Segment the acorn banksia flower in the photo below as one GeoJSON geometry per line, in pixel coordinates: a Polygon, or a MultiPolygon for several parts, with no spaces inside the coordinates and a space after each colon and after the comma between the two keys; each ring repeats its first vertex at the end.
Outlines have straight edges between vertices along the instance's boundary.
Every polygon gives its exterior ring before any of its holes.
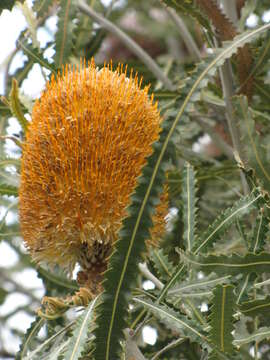
{"type": "MultiPolygon", "coordinates": [[[[117,237],[117,233],[125,216],[130,197],[136,186],[136,181],[148,156],[152,153],[152,143],[159,138],[161,118],[155,102],[148,95],[148,88],[141,89],[137,76],[127,78],[121,66],[114,72],[108,66],[98,71],[93,61],[88,67],[74,68],[66,67],[62,74],[51,80],[40,99],[36,101],[23,148],[20,194],[20,218],[22,235],[35,261],[60,265],[71,272],[77,262],[84,270],[94,269],[93,276],[99,276],[106,268],[106,260],[117,237]]],[[[156,221],[164,223],[164,217],[167,213],[168,205],[166,201],[166,212],[158,215],[156,221]]]]}

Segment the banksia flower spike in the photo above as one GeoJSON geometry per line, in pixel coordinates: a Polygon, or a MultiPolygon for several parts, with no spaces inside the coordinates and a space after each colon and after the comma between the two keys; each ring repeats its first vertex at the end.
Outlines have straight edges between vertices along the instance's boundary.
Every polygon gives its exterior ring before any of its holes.
{"type": "Polygon", "coordinates": [[[94,269],[93,276],[99,276],[106,268],[106,260],[117,237],[117,233],[125,216],[130,196],[136,185],[136,181],[148,156],[152,153],[152,143],[159,138],[161,118],[156,104],[148,95],[148,88],[141,89],[141,84],[136,76],[127,78],[121,66],[115,72],[108,66],[98,71],[93,61],[88,67],[72,68],[67,66],[62,74],[51,80],[41,97],[34,105],[31,124],[29,126],[23,148],[20,194],[20,219],[23,238],[35,261],[60,265],[71,272],[77,262],[84,270],[94,269]]]}

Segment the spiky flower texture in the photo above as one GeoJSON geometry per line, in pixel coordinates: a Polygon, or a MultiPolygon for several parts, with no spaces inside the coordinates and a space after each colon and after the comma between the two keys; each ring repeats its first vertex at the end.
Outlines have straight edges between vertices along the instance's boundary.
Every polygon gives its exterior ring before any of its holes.
{"type": "MultiPolygon", "coordinates": [[[[126,208],[141,170],[152,150],[152,143],[158,139],[161,119],[156,104],[148,95],[148,88],[142,88],[136,76],[128,78],[120,66],[114,72],[108,65],[99,71],[93,62],[87,66],[76,68],[66,67],[62,74],[51,80],[41,97],[34,105],[31,124],[28,129],[23,149],[20,194],[20,220],[22,233],[27,247],[36,261],[59,265],[71,271],[78,261],[84,270],[97,265],[97,274],[106,269],[104,261],[117,237],[117,233],[126,214],[126,208]]],[[[157,213],[159,218],[153,220],[159,223],[164,214],[164,203],[157,213]]]]}

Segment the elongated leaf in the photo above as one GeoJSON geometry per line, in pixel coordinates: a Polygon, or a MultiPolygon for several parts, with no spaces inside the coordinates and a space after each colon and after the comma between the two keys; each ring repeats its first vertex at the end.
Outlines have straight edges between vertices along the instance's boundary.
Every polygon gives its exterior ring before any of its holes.
{"type": "Polygon", "coordinates": [[[234,330],[233,323],[233,317],[235,300],[234,289],[233,285],[217,285],[213,292],[212,304],[211,309],[210,322],[211,328],[209,336],[210,342],[214,344],[221,352],[225,353],[232,354],[234,350],[232,344],[233,340],[232,331],[234,330]]]}
{"type": "Polygon", "coordinates": [[[76,8],[76,0],[60,0],[60,10],[58,14],[58,29],[55,38],[56,43],[55,48],[55,55],[54,59],[56,64],[59,68],[64,64],[68,62],[70,57],[73,44],[74,31],[75,27],[74,19],[76,8]]]}
{"type": "Polygon", "coordinates": [[[24,132],[28,131],[27,130],[28,122],[24,115],[19,98],[19,95],[18,84],[15,78],[12,81],[12,88],[9,97],[10,103],[10,107],[13,114],[16,117],[20,124],[24,132]]]}
{"type": "Polygon", "coordinates": [[[0,185],[0,195],[17,196],[18,196],[18,188],[14,186],[10,185],[8,185],[3,183],[1,184],[0,185]]]}
{"type": "Polygon", "coordinates": [[[263,299],[259,299],[251,301],[244,302],[239,305],[239,309],[244,315],[248,316],[255,317],[259,315],[265,315],[269,314],[270,308],[270,296],[267,296],[267,297],[263,299]]]}
{"type": "Polygon", "coordinates": [[[223,234],[234,221],[239,218],[248,213],[253,209],[255,204],[258,200],[262,198],[262,195],[257,191],[251,192],[251,194],[241,198],[239,201],[234,204],[232,208],[226,209],[209,227],[199,240],[199,245],[194,249],[194,253],[197,254],[200,252],[204,251],[223,234]]]}
{"type": "Polygon", "coordinates": [[[235,254],[231,256],[224,256],[226,255],[218,256],[214,255],[204,256],[196,256],[192,254],[187,255],[183,252],[179,252],[180,254],[181,260],[193,267],[207,273],[215,272],[217,274],[221,275],[225,273],[233,275],[242,274],[248,274],[252,272],[259,274],[266,272],[270,272],[270,253],[263,252],[258,254],[248,253],[244,256],[242,256],[235,254]]]}
{"type": "Polygon", "coordinates": [[[262,251],[266,241],[269,229],[269,223],[270,223],[268,215],[268,211],[267,207],[262,207],[259,212],[258,216],[256,220],[256,224],[254,228],[254,230],[249,249],[250,252],[258,253],[258,252],[262,251]]]}
{"type": "Polygon", "coordinates": [[[211,276],[207,277],[202,280],[188,281],[181,283],[181,285],[176,286],[169,291],[167,295],[177,295],[188,294],[195,291],[207,290],[212,289],[215,285],[228,282],[231,276],[230,275],[226,275],[226,276],[216,278],[215,276],[211,276]]]}
{"type": "Polygon", "coordinates": [[[56,69],[54,65],[49,63],[47,59],[45,59],[43,55],[37,49],[33,48],[30,44],[25,44],[27,43],[18,40],[18,44],[26,55],[35,62],[39,64],[40,64],[40,66],[44,67],[51,71],[52,73],[56,74],[56,69]]]}
{"type": "Polygon", "coordinates": [[[264,327],[260,328],[255,332],[251,334],[241,337],[237,337],[233,342],[236,347],[241,347],[241,346],[255,341],[259,341],[270,338],[270,328],[269,328],[264,327]]]}
{"type": "Polygon", "coordinates": [[[79,288],[76,281],[74,281],[70,280],[63,276],[57,275],[41,267],[40,266],[37,270],[38,275],[46,284],[46,288],[50,287],[51,285],[54,289],[56,287],[55,286],[66,289],[73,290],[78,290],[79,288]]]}
{"type": "Polygon", "coordinates": [[[21,159],[7,157],[5,158],[0,159],[0,168],[2,167],[11,166],[9,165],[14,166],[16,166],[14,167],[20,168],[21,163],[20,160],[21,159]]]}
{"type": "Polygon", "coordinates": [[[23,360],[26,355],[27,355],[27,351],[29,350],[31,342],[44,324],[45,320],[38,317],[37,317],[34,322],[32,322],[25,335],[21,345],[20,344],[20,349],[18,353],[16,355],[16,360],[23,360]]]}
{"type": "Polygon", "coordinates": [[[97,296],[88,306],[84,311],[82,315],[77,319],[75,327],[73,331],[73,335],[70,340],[64,355],[65,360],[75,360],[79,359],[84,349],[85,343],[90,326],[91,323],[93,322],[94,310],[98,298],[97,296]]]}
{"type": "Polygon", "coordinates": [[[263,145],[261,138],[256,133],[255,128],[255,124],[253,114],[248,107],[248,103],[246,97],[242,96],[235,97],[234,103],[237,114],[239,118],[239,122],[242,134],[244,135],[243,142],[245,145],[248,166],[254,169],[256,175],[261,181],[265,189],[269,192],[270,190],[270,169],[269,162],[267,158],[267,151],[263,145]]]}
{"type": "MultiPolygon", "coordinates": [[[[109,268],[104,277],[104,293],[97,320],[95,360],[105,360],[118,358],[120,349],[120,341],[123,337],[122,331],[126,326],[126,322],[125,318],[127,314],[128,304],[130,297],[130,290],[136,279],[136,271],[134,271],[140,259],[140,255],[145,249],[144,241],[149,237],[149,228],[152,224],[151,219],[154,209],[154,205],[158,198],[165,179],[164,168],[161,164],[166,153],[169,142],[180,119],[184,116],[190,102],[198,100],[197,91],[207,85],[210,76],[214,74],[218,66],[222,65],[226,59],[233,55],[237,50],[241,46],[255,38],[270,27],[270,23],[255,30],[247,32],[238,37],[231,43],[227,43],[224,49],[218,50],[218,52],[206,62],[200,64],[181,94],[180,105],[180,109],[172,124],[165,124],[166,131],[163,130],[160,141],[155,146],[153,155],[149,158],[147,163],[143,170],[139,185],[132,197],[132,203],[128,210],[129,215],[124,221],[119,235],[119,239],[115,246],[115,250],[110,259],[109,268]]],[[[159,297],[159,301],[165,296],[169,288],[174,284],[182,270],[182,266],[176,269],[172,277],[162,291],[159,297]]]]}
{"type": "Polygon", "coordinates": [[[186,248],[189,252],[193,247],[194,249],[194,245],[196,234],[195,235],[196,228],[196,214],[197,210],[196,205],[197,200],[196,197],[196,181],[194,168],[188,163],[186,163],[184,168],[182,180],[182,198],[183,204],[184,210],[183,208],[184,230],[184,239],[186,248]]]}
{"type": "Polygon", "coordinates": [[[209,21],[200,10],[193,5],[191,1],[184,0],[163,0],[165,1],[163,2],[172,7],[178,12],[182,14],[184,14],[188,16],[192,16],[196,21],[204,27],[210,32],[212,33],[212,30],[209,21]]]}
{"type": "Polygon", "coordinates": [[[166,280],[171,277],[171,276],[173,272],[173,264],[169,261],[168,256],[164,253],[163,249],[158,249],[160,250],[153,250],[152,254],[151,255],[151,260],[153,261],[154,267],[158,274],[162,280],[166,280]]]}
{"type": "Polygon", "coordinates": [[[185,317],[176,312],[172,309],[166,306],[153,303],[149,301],[143,300],[145,299],[134,298],[134,301],[144,306],[148,310],[152,313],[171,330],[179,332],[183,336],[187,337],[194,341],[197,341],[203,344],[207,343],[206,342],[206,337],[202,329],[199,329],[196,322],[185,317]]]}
{"type": "Polygon", "coordinates": [[[52,4],[53,4],[54,0],[34,0],[33,9],[33,10],[37,12],[38,17],[45,14],[49,9],[52,4]]]}

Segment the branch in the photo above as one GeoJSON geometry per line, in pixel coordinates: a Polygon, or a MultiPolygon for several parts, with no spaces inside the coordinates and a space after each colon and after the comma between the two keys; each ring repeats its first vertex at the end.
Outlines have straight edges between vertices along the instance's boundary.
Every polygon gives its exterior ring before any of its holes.
{"type": "Polygon", "coordinates": [[[82,0],[78,0],[78,6],[79,10],[87,15],[96,21],[102,27],[116,36],[135,54],[164,85],[169,90],[173,91],[175,88],[170,80],[164,74],[161,69],[156,63],[137,43],[130,37],[122,31],[122,30],[107,19],[105,19],[102,15],[97,13],[82,0]]]}
{"type": "Polygon", "coordinates": [[[162,290],[164,286],[164,284],[150,272],[146,264],[147,263],[139,263],[139,265],[138,266],[140,271],[145,277],[146,278],[153,282],[158,289],[162,290]]]}
{"type": "Polygon", "coordinates": [[[200,61],[201,60],[201,56],[200,51],[198,47],[183,21],[178,15],[175,10],[169,7],[168,7],[160,0],[161,4],[164,8],[175,24],[178,31],[190,54],[193,56],[196,61],[200,61]]]}
{"type": "Polygon", "coordinates": [[[228,145],[226,141],[223,140],[223,139],[214,128],[215,127],[210,126],[200,115],[196,116],[196,114],[193,118],[201,127],[203,131],[207,133],[215,144],[228,158],[233,159],[234,155],[233,150],[230,145],[228,145]]]}

